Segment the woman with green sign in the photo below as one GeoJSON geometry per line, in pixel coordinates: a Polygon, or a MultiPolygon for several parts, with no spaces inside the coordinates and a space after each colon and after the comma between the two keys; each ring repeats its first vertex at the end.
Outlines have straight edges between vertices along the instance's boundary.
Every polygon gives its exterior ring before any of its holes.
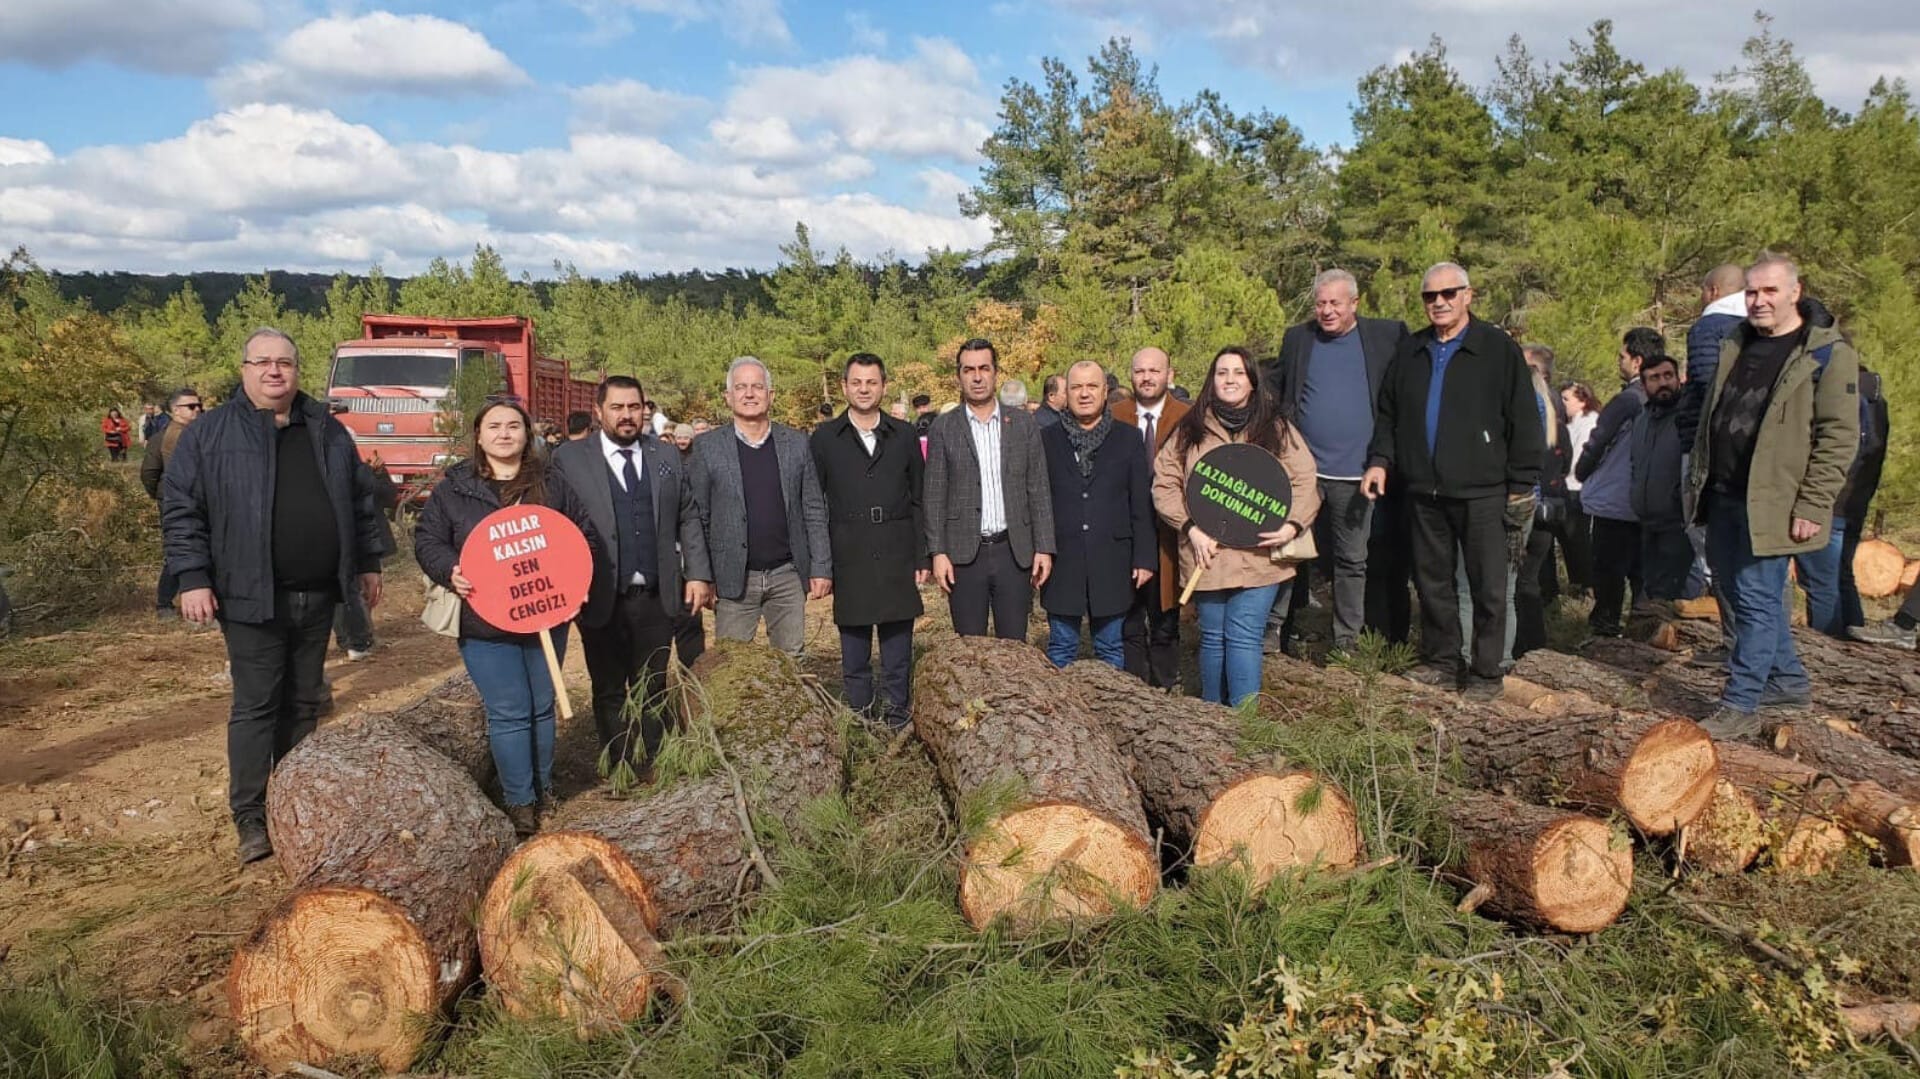
{"type": "Polygon", "coordinates": [[[1319,510],[1315,460],[1298,432],[1278,414],[1278,404],[1243,349],[1229,347],[1216,354],[1194,404],[1155,459],[1154,506],[1163,520],[1180,534],[1180,577],[1196,594],[1200,627],[1199,668],[1202,698],[1235,706],[1260,692],[1263,638],[1268,612],[1295,574],[1292,562],[1274,559],[1274,552],[1307,530],[1319,510]],[[1218,502],[1245,516],[1284,507],[1279,525],[1252,535],[1248,547],[1225,546],[1194,520],[1209,513],[1209,507],[1189,507],[1189,477],[1211,451],[1238,443],[1256,447],[1280,460],[1290,490],[1255,490],[1223,474],[1214,476],[1218,502]]]}

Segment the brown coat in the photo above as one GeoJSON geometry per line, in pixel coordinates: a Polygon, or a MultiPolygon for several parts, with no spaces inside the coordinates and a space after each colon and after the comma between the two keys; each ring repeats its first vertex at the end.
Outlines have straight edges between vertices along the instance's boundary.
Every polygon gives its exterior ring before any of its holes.
{"type": "MultiPolygon", "coordinates": [[[[1168,439],[1155,459],[1153,490],[1155,507],[1163,523],[1178,532],[1189,518],[1184,491],[1192,466],[1209,451],[1226,443],[1246,441],[1239,437],[1230,438],[1214,417],[1206,421],[1206,438],[1182,453],[1176,439],[1168,439]]],[[[1272,562],[1268,548],[1249,549],[1221,548],[1207,571],[1200,590],[1257,587],[1283,582],[1295,574],[1293,564],[1272,562]]],[[[1280,460],[1292,482],[1292,502],[1288,520],[1310,528],[1320,508],[1315,459],[1296,429],[1287,426],[1280,460]]],[[[1179,584],[1184,585],[1195,567],[1191,544],[1183,537],[1179,544],[1179,584]]]]}
{"type": "MultiPolygon", "coordinates": [[[[1157,529],[1160,558],[1155,581],[1160,585],[1161,607],[1165,611],[1175,607],[1180,591],[1176,581],[1179,541],[1178,532],[1159,521],[1157,529]]],[[[1150,468],[1161,448],[1165,446],[1179,422],[1189,410],[1189,405],[1167,395],[1155,426],[1156,444],[1149,449],[1150,468]]],[[[1137,403],[1129,399],[1112,406],[1111,413],[1115,424],[1138,428],[1137,403]]]]}

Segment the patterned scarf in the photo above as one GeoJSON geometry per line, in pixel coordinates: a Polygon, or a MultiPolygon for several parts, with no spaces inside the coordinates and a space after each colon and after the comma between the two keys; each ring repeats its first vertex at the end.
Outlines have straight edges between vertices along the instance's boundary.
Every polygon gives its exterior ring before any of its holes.
{"type": "Polygon", "coordinates": [[[1083,428],[1078,420],[1070,415],[1063,419],[1062,426],[1076,455],[1076,460],[1082,479],[1090,478],[1093,471],[1093,453],[1104,440],[1113,426],[1111,414],[1105,411],[1092,428],[1083,428]]]}
{"type": "Polygon", "coordinates": [[[1212,412],[1229,434],[1236,434],[1246,427],[1251,418],[1254,403],[1250,400],[1237,408],[1218,401],[1213,402],[1211,406],[1212,412]]]}

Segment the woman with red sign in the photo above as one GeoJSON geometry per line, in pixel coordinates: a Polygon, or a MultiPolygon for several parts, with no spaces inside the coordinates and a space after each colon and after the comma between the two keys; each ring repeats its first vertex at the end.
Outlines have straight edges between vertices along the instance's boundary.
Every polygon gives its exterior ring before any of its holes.
{"type": "MultiPolygon", "coordinates": [[[[489,742],[501,784],[506,811],[519,836],[537,832],[540,805],[551,801],[556,694],[538,635],[502,631],[479,616],[468,601],[475,587],[459,567],[460,553],[470,534],[488,515],[513,504],[537,504],[557,509],[580,527],[591,545],[597,542],[583,506],[557,472],[544,468],[544,456],[533,445],[529,415],[516,404],[496,401],[475,418],[469,458],[450,467],[432,491],[415,529],[414,544],[417,561],[429,579],[462,597],[458,650],[486,708],[489,742]]],[[[552,630],[556,650],[565,651],[565,625],[552,630]]]]}
{"type": "Polygon", "coordinates": [[[1195,403],[1155,458],[1153,492],[1155,508],[1164,522],[1180,534],[1179,567],[1182,582],[1205,570],[1195,595],[1200,632],[1198,659],[1202,698],[1235,706],[1261,690],[1262,642],[1268,614],[1295,574],[1292,563],[1274,561],[1270,552],[1309,529],[1320,507],[1315,460],[1299,433],[1279,415],[1277,399],[1256,372],[1245,350],[1229,347],[1216,354],[1195,403]],[[1258,548],[1227,548],[1194,524],[1186,500],[1188,474],[1207,452],[1230,443],[1251,443],[1279,459],[1291,483],[1291,499],[1287,517],[1275,531],[1260,534],[1258,548]]]}

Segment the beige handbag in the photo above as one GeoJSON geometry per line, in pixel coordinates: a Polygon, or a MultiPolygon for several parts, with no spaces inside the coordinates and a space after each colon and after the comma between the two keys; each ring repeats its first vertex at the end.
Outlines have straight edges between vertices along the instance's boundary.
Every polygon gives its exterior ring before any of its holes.
{"type": "Polygon", "coordinates": [[[1319,554],[1312,529],[1308,528],[1299,531],[1297,535],[1278,547],[1271,549],[1270,559],[1276,563],[1296,563],[1313,561],[1318,558],[1319,554]]]}
{"type": "Polygon", "coordinates": [[[455,638],[459,636],[462,600],[453,591],[437,584],[422,574],[425,585],[425,600],[421,616],[422,622],[429,630],[438,635],[455,638]]]}

